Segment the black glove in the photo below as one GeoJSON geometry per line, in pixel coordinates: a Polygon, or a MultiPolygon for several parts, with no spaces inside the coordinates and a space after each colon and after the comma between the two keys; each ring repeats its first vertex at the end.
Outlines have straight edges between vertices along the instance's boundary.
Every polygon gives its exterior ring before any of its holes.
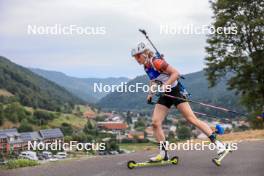
{"type": "Polygon", "coordinates": [[[151,96],[148,100],[147,98],[147,103],[149,104],[153,104],[152,99],[152,98],[151,96]]]}

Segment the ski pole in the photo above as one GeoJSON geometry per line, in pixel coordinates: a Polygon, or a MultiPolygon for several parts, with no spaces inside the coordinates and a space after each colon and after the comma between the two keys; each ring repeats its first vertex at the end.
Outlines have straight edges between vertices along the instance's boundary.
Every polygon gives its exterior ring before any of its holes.
{"type": "Polygon", "coordinates": [[[212,115],[206,114],[201,112],[193,111],[194,114],[198,114],[198,115],[210,117],[214,118],[218,118],[217,117],[212,115]]]}
{"type": "MultiPolygon", "coordinates": [[[[216,130],[215,131],[216,133],[221,135],[224,134],[225,130],[220,124],[216,124],[215,128],[216,130]]],[[[211,115],[199,112],[195,111],[192,112],[195,114],[199,114],[197,115],[205,116],[213,118],[218,118],[215,116],[211,115]]]]}
{"type": "MultiPolygon", "coordinates": [[[[155,50],[158,57],[162,57],[162,56],[153,43],[149,38],[149,36],[148,36],[146,31],[143,29],[139,29],[139,30],[146,38],[154,49],[155,50]]],[[[185,79],[185,77],[180,75],[180,78],[185,79]]]]}
{"type": "Polygon", "coordinates": [[[160,56],[161,58],[161,55],[155,46],[149,38],[146,31],[143,29],[139,29],[139,30],[146,38],[152,46],[156,52],[159,58],[160,56]]]}
{"type": "MultiPolygon", "coordinates": [[[[198,115],[210,117],[214,118],[218,118],[217,117],[212,115],[206,114],[201,112],[193,111],[194,114],[198,114],[198,115]]],[[[154,102],[151,100],[146,102],[148,103],[146,104],[152,105],[156,105],[157,103],[158,102],[154,102]]]]}
{"type": "MultiPolygon", "coordinates": [[[[224,130],[225,131],[223,127],[219,124],[216,124],[215,129],[217,130],[215,131],[216,133],[222,135],[220,134],[224,134],[224,130]]],[[[198,115],[210,117],[214,118],[218,118],[215,116],[214,116],[203,113],[195,111],[193,111],[194,114],[198,114],[198,115]]],[[[158,104],[156,102],[148,101],[147,102],[148,104],[153,105],[158,104]]]]}
{"type": "Polygon", "coordinates": [[[246,116],[246,114],[235,111],[230,110],[222,107],[209,104],[201,102],[188,99],[174,96],[166,94],[163,94],[163,96],[166,96],[170,98],[181,100],[188,102],[197,104],[208,107],[215,109],[221,110],[229,113],[232,113],[240,115],[246,116]]]}
{"type": "MultiPolygon", "coordinates": [[[[194,114],[197,114],[203,116],[212,117],[213,118],[217,118],[217,117],[212,115],[206,114],[201,112],[193,111],[194,114]]],[[[148,101],[147,100],[147,104],[153,105],[158,104],[156,102],[148,101]]]]}

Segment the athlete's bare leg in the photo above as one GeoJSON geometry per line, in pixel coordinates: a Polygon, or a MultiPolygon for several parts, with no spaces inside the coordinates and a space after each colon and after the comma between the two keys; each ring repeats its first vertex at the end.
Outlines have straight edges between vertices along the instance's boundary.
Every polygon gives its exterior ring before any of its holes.
{"type": "Polygon", "coordinates": [[[162,124],[165,118],[168,113],[169,108],[168,108],[165,106],[160,104],[156,104],[154,110],[152,120],[153,131],[157,141],[159,143],[159,147],[160,151],[158,155],[155,156],[150,158],[150,161],[156,161],[167,160],[168,158],[167,150],[166,149],[163,145],[165,144],[166,145],[164,142],[165,142],[165,137],[164,133],[162,129],[162,124]],[[161,147],[160,144],[163,144],[161,147]]]}
{"type": "Polygon", "coordinates": [[[199,129],[209,137],[213,132],[211,128],[204,122],[198,119],[193,112],[188,102],[183,102],[185,103],[180,103],[176,108],[178,109],[188,122],[189,122],[193,125],[197,127],[199,129]]]}
{"type": "Polygon", "coordinates": [[[168,113],[168,109],[169,110],[166,106],[160,104],[156,104],[154,110],[152,118],[152,123],[154,135],[155,135],[157,142],[161,142],[165,141],[165,137],[164,133],[162,129],[162,122],[163,122],[165,118],[168,113]]]}
{"type": "Polygon", "coordinates": [[[180,104],[177,107],[178,109],[182,114],[188,122],[189,122],[198,128],[204,133],[206,134],[211,141],[212,142],[216,145],[218,155],[226,151],[226,147],[223,143],[216,139],[216,135],[209,126],[204,122],[198,119],[194,114],[188,102],[185,102],[180,104]]]}

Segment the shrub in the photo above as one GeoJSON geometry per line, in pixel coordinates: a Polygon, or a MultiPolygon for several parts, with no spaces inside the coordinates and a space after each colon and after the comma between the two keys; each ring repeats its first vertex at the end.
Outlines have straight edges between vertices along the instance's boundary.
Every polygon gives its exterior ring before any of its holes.
{"type": "Polygon", "coordinates": [[[184,126],[183,126],[177,129],[177,135],[178,139],[183,140],[190,139],[191,135],[191,131],[188,127],[184,126]]]}
{"type": "Polygon", "coordinates": [[[62,131],[64,135],[69,135],[69,136],[73,134],[73,126],[72,128],[71,124],[67,123],[62,123],[60,128],[62,131]]]}
{"type": "Polygon", "coordinates": [[[12,169],[21,167],[34,166],[38,165],[38,162],[34,160],[22,159],[16,159],[12,160],[9,160],[7,163],[7,167],[8,169],[12,169]]]}
{"type": "Polygon", "coordinates": [[[47,111],[41,110],[36,110],[33,115],[35,119],[35,122],[39,125],[45,125],[49,122],[48,121],[52,120],[56,118],[56,115],[53,113],[47,111]]]}
{"type": "Polygon", "coordinates": [[[26,119],[23,119],[18,129],[18,132],[29,132],[33,131],[33,129],[31,125],[30,125],[26,119]]]}

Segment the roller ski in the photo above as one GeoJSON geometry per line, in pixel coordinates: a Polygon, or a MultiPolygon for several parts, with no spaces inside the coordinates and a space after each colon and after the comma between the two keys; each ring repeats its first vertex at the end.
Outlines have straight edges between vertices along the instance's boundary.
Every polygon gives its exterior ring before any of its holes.
{"type": "Polygon", "coordinates": [[[169,158],[167,151],[165,147],[168,143],[167,142],[163,142],[164,145],[158,144],[162,146],[160,146],[160,153],[155,156],[150,158],[149,161],[144,162],[140,162],[130,161],[127,163],[127,167],[130,169],[132,169],[136,167],[155,166],[166,165],[170,164],[177,165],[179,161],[179,157],[177,156],[175,156],[170,159],[169,158]]]}
{"type": "Polygon", "coordinates": [[[167,164],[177,165],[179,161],[179,157],[177,156],[176,156],[172,157],[173,158],[167,160],[153,161],[150,160],[145,162],[138,162],[131,160],[132,161],[128,161],[127,166],[129,169],[133,169],[137,167],[141,167],[154,166],[169,165],[167,164]]]}
{"type": "MultiPolygon", "coordinates": [[[[232,152],[231,147],[230,149],[229,145],[220,144],[223,145],[224,145],[224,149],[218,149],[218,155],[217,157],[212,159],[212,162],[217,166],[221,166],[221,163],[224,158],[230,153],[232,152]]],[[[217,142],[219,142],[218,140],[217,142]]]]}
{"type": "Polygon", "coordinates": [[[217,157],[212,159],[213,163],[217,166],[221,166],[221,161],[226,157],[228,153],[232,152],[232,151],[229,145],[227,143],[226,145],[221,142],[218,140],[216,140],[216,136],[217,134],[221,135],[224,134],[224,129],[221,125],[217,124],[219,125],[216,125],[216,131],[210,136],[209,137],[209,138],[211,141],[212,142],[216,145],[217,153],[218,156],[217,157]]]}

